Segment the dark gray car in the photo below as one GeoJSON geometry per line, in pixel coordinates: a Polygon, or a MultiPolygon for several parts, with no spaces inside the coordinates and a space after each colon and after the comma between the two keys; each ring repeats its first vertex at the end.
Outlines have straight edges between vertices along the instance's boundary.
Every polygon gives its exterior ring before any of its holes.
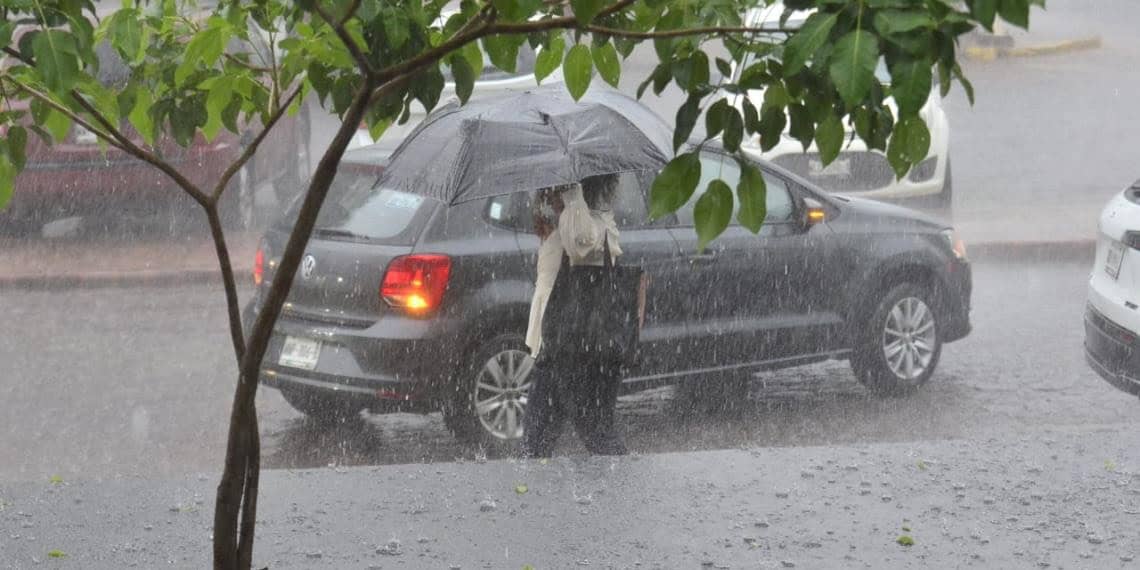
{"type": "MultiPolygon", "coordinates": [[[[262,383],[280,390],[289,403],[318,422],[342,421],[362,411],[442,411],[448,427],[459,437],[483,445],[502,444],[520,437],[531,363],[524,343],[539,240],[533,232],[530,192],[453,205],[374,186],[386,158],[367,148],[347,153],[301,265],[263,365],[262,383]]],[[[704,251],[698,253],[692,207],[708,182],[704,179],[689,204],[670,217],[650,222],[645,200],[653,174],[623,173],[615,209],[624,252],[620,263],[641,265],[651,277],[639,364],[625,373],[625,392],[696,378],[715,380],[760,369],[789,367],[829,359],[849,359],[860,381],[877,393],[897,393],[916,389],[932,376],[944,344],[968,335],[972,271],[963,251],[946,225],[900,207],[829,194],[769,163],[757,161],[767,181],[767,220],[758,236],[735,224],[704,251]]],[[[247,324],[257,309],[288,235],[294,212],[269,229],[258,253],[259,296],[246,309],[247,324]]],[[[740,170],[734,159],[706,146],[701,156],[706,180],[718,175],[734,186],[740,170]]]]}

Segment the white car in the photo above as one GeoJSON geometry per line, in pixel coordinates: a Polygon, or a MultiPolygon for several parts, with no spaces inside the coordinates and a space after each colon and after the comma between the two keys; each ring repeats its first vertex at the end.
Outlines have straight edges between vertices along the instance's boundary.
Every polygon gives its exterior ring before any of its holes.
{"type": "MultiPolygon", "coordinates": [[[[879,200],[904,203],[909,206],[921,207],[949,215],[952,207],[952,183],[949,152],[949,125],[936,84],[920,114],[931,132],[931,145],[928,157],[917,165],[903,179],[898,180],[884,153],[870,149],[857,136],[843,147],[837,159],[825,168],[814,144],[805,151],[802,144],[786,131],[778,144],[767,152],[760,149],[758,137],[743,142],[742,147],[744,151],[769,160],[815,183],[828,191],[879,200]]],[[[784,9],[781,3],[750,10],[746,16],[746,24],[753,27],[778,26],[784,9]]],[[[801,27],[811,11],[796,11],[783,26],[791,28],[801,27]]],[[[763,101],[764,91],[749,91],[747,96],[759,110],[763,101]]],[[[891,79],[881,59],[875,73],[881,82],[886,83],[891,79]]],[[[744,65],[734,68],[735,76],[748,67],[747,60],[744,65]]],[[[897,108],[889,98],[886,103],[897,116],[897,108]]],[[[784,38],[773,35],[773,41],[780,41],[784,38]]]]}
{"type": "Polygon", "coordinates": [[[1140,312],[1140,180],[1109,202],[1100,217],[1095,261],[1089,281],[1088,302],[1085,318],[1085,348],[1087,361],[1105,379],[1117,388],[1134,395],[1140,395],[1140,312]]]}
{"type": "MultiPolygon", "coordinates": [[[[538,83],[534,71],[538,50],[532,50],[529,45],[524,43],[520,48],[515,73],[508,73],[493,66],[488,59],[485,59],[484,68],[474,86],[470,101],[511,92],[522,91],[536,87],[538,83]]],[[[393,123],[382,135],[378,141],[372,138],[367,128],[363,125],[349,145],[349,150],[375,144],[389,152],[394,151],[399,144],[426,116],[425,110],[416,100],[410,107],[410,116],[408,121],[402,125],[393,123]]],[[[450,70],[445,66],[442,70],[446,80],[440,99],[440,106],[455,97],[455,84],[451,79],[450,70]]],[[[542,80],[543,84],[563,82],[562,71],[560,67],[542,80]]]]}

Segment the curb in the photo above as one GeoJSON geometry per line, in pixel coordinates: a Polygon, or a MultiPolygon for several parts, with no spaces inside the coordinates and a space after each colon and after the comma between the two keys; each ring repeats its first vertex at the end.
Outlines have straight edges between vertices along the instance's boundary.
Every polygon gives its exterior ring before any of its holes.
{"type": "Polygon", "coordinates": [[[1057,241],[991,242],[967,244],[968,257],[974,262],[1007,262],[1030,263],[1061,262],[1083,262],[1092,263],[1095,253],[1096,241],[1092,239],[1085,240],[1057,241]]]}
{"type": "MultiPolygon", "coordinates": [[[[188,270],[137,271],[120,273],[110,272],[97,272],[66,274],[51,274],[0,276],[0,290],[20,290],[43,291],[71,289],[129,288],[134,287],[172,287],[213,283],[221,283],[221,271],[210,269],[192,269],[188,270]]],[[[974,262],[1010,262],[1033,263],[1056,262],[1090,262],[1094,256],[1096,240],[1054,241],[986,242],[967,245],[970,259],[974,262]]],[[[240,285],[243,277],[250,275],[248,268],[234,268],[240,285]]]]}
{"type": "MultiPolygon", "coordinates": [[[[24,290],[45,291],[67,289],[87,289],[149,287],[172,287],[221,282],[221,274],[219,270],[192,269],[188,270],[136,271],[118,273],[112,272],[97,272],[66,274],[51,274],[0,276],[0,290],[24,290]]],[[[249,274],[235,268],[235,274],[240,276],[249,274]]]]}
{"type": "Polygon", "coordinates": [[[1099,49],[1103,44],[1102,38],[1098,35],[1088,37],[1062,41],[1046,44],[1042,44],[1019,47],[969,46],[965,47],[963,51],[967,58],[982,61],[992,61],[998,58],[1030,57],[1056,54],[1095,49],[1099,49]]]}

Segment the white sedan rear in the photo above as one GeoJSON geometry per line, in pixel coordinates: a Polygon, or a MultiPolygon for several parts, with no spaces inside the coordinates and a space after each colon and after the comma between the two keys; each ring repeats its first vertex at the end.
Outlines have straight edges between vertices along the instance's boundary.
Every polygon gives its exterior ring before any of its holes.
{"type": "Polygon", "coordinates": [[[1140,180],[1131,187],[1111,200],[1102,213],[1100,219],[1095,263],[1090,277],[1085,322],[1086,334],[1085,347],[1088,362],[1101,376],[1118,388],[1131,394],[1140,395],[1140,343],[1137,339],[1140,334],[1140,180]]]}

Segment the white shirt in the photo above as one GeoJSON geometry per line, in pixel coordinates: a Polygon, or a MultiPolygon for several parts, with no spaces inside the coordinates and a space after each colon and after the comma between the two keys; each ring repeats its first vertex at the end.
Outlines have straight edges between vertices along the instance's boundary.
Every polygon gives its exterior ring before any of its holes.
{"type": "Polygon", "coordinates": [[[620,235],[611,211],[590,210],[583,197],[581,187],[576,185],[562,194],[564,209],[559,218],[557,228],[541,243],[538,254],[536,283],[530,313],[526,342],[533,356],[538,356],[542,342],[542,323],[545,310],[561,265],[563,253],[567,255],[571,265],[603,265],[604,244],[607,240],[611,255],[614,260],[622,254],[619,242],[620,235]]]}

